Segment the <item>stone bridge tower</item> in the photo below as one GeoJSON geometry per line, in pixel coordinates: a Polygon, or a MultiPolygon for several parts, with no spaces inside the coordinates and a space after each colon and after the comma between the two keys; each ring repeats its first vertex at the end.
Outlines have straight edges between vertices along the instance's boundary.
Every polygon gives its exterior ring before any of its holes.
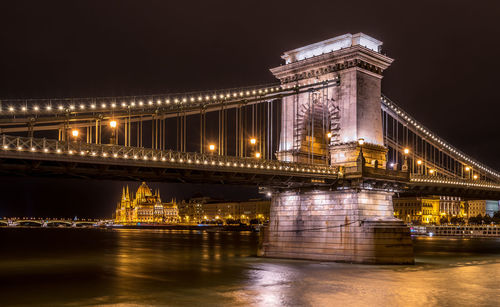
{"type": "Polygon", "coordinates": [[[284,86],[289,87],[313,84],[319,84],[314,91],[284,98],[282,108],[282,122],[280,144],[278,159],[287,161],[319,163],[330,160],[333,165],[354,166],[359,153],[358,139],[364,139],[363,151],[367,164],[385,167],[386,157],[386,150],[384,146],[380,105],[382,72],[394,61],[380,53],[382,42],[364,34],[359,33],[354,35],[348,34],[286,52],[282,56],[286,64],[270,70],[284,86]],[[338,78],[338,86],[321,86],[323,81],[338,78]]]}
{"type": "Polygon", "coordinates": [[[287,52],[282,56],[286,64],[270,70],[279,79],[284,87],[291,88],[315,83],[314,90],[283,98],[280,146],[277,154],[279,160],[309,163],[319,163],[341,166],[344,172],[338,176],[340,184],[326,186],[292,187],[274,190],[272,196],[270,225],[264,229],[259,252],[261,256],[370,263],[413,263],[413,248],[408,227],[394,217],[392,201],[393,189],[391,185],[398,176],[404,181],[408,173],[385,169],[387,151],[384,145],[381,114],[381,86],[382,72],[394,61],[380,53],[382,42],[361,33],[344,35],[287,52]],[[331,79],[337,82],[332,87],[331,79]]]}

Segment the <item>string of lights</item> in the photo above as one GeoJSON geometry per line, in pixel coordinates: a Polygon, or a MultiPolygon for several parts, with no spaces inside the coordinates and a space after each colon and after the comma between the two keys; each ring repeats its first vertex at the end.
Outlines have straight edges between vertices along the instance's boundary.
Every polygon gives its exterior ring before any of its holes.
{"type": "MultiPolygon", "coordinates": [[[[315,81],[302,86],[273,84],[259,87],[247,87],[214,91],[194,92],[174,94],[157,95],[135,96],[102,97],[92,98],[72,98],[50,99],[0,99],[0,116],[54,115],[68,113],[73,114],[82,113],[109,112],[122,109],[133,109],[156,108],[162,106],[184,107],[193,106],[205,106],[211,104],[217,104],[246,99],[262,99],[270,96],[274,96],[290,90],[308,87],[315,85],[319,82],[315,81]]],[[[339,77],[322,81],[320,82],[325,83],[338,82],[339,77]]]]}
{"type": "Polygon", "coordinates": [[[459,185],[469,187],[478,187],[487,188],[500,189],[500,185],[496,184],[486,181],[479,181],[468,179],[464,179],[450,178],[425,175],[420,175],[412,174],[410,177],[410,182],[430,183],[446,185],[455,185],[453,186],[459,185]]]}
{"type": "Polygon", "coordinates": [[[385,109],[390,111],[401,120],[405,122],[408,126],[412,127],[426,136],[426,139],[432,141],[433,144],[443,150],[447,151],[455,157],[460,158],[465,165],[469,164],[474,166],[478,168],[499,179],[500,179],[500,173],[497,172],[463,153],[463,152],[449,144],[412,117],[406,112],[385,96],[382,96],[381,99],[382,104],[385,109]]]}

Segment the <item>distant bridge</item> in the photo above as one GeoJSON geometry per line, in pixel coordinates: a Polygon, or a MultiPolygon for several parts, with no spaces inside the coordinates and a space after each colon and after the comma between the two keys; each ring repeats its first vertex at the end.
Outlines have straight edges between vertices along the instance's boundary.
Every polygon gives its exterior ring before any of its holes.
{"type": "Polygon", "coordinates": [[[50,227],[59,227],[57,226],[70,227],[93,226],[104,224],[102,221],[78,220],[53,219],[47,219],[25,218],[21,219],[15,218],[10,219],[6,219],[0,220],[0,226],[20,227],[27,226],[50,227]]]}

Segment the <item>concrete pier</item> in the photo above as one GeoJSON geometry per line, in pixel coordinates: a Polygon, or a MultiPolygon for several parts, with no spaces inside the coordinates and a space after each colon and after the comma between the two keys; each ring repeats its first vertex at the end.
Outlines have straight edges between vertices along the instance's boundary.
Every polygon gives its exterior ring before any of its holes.
{"type": "Polygon", "coordinates": [[[262,232],[261,245],[258,255],[268,257],[287,258],[360,263],[383,264],[414,264],[413,248],[409,228],[401,221],[393,217],[392,193],[382,191],[356,190],[335,191],[321,190],[313,190],[308,192],[291,191],[275,193],[272,199],[270,225],[262,232]]]}

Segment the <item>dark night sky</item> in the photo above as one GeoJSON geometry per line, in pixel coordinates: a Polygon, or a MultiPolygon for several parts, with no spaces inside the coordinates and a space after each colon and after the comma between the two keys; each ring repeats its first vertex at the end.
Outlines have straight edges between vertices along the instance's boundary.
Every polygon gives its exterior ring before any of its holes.
{"type": "MultiPolygon", "coordinates": [[[[346,33],[363,32],[383,41],[385,53],[396,60],[386,72],[383,84],[383,92],[429,128],[457,147],[495,169],[500,170],[498,155],[500,144],[498,93],[500,62],[497,57],[500,53],[500,3],[495,1],[418,1],[411,4],[406,1],[227,1],[47,1],[18,1],[0,1],[0,98],[68,97],[148,94],[233,87],[275,82],[268,69],[279,65],[281,52],[346,33]]],[[[72,180],[2,177],[0,181],[2,198],[0,202],[0,215],[106,216],[111,214],[123,182],[92,182],[72,180]],[[70,200],[60,199],[57,193],[61,193],[70,200]]],[[[198,190],[218,196],[255,195],[251,190],[215,187],[198,187],[160,184],[164,196],[187,197],[198,190]]]]}

